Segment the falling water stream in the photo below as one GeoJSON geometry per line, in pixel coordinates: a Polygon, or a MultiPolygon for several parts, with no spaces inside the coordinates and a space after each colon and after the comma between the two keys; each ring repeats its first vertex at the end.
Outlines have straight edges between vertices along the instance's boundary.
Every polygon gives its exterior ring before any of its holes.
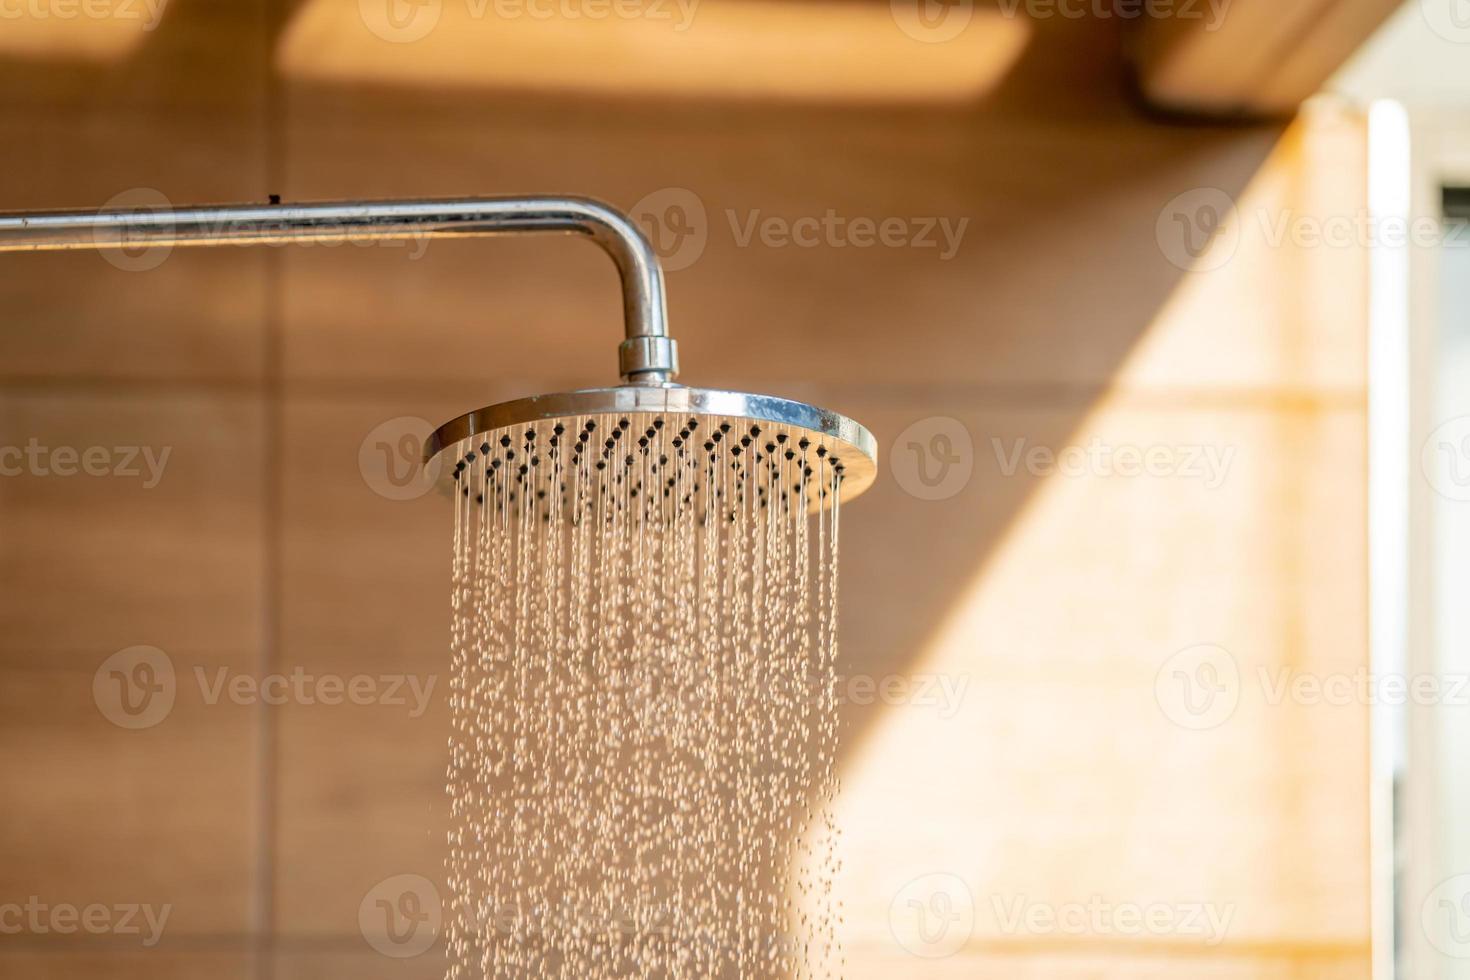
{"type": "Polygon", "coordinates": [[[835,832],[830,805],[836,789],[836,614],[841,465],[801,430],[718,417],[628,414],[547,421],[475,437],[457,447],[453,593],[447,938],[450,978],[806,978],[838,975],[835,832]]]}

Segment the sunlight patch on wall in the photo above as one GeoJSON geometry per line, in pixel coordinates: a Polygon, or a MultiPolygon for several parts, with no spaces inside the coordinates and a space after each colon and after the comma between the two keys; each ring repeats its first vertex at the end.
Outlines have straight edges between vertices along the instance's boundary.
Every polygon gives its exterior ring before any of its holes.
{"type": "Polygon", "coordinates": [[[963,420],[974,440],[968,498],[908,505],[933,508],[935,533],[956,534],[1022,481],[1026,501],[905,670],[944,682],[953,697],[886,703],[843,768],[837,815],[844,836],[840,879],[851,976],[1140,976],[1365,975],[1369,952],[1367,705],[1315,697],[1298,679],[1348,679],[1366,667],[1365,305],[1358,247],[1313,239],[1319,225],[1351,227],[1364,204],[1362,119],[1309,112],[1243,189],[1198,188],[1198,166],[1150,180],[1159,186],[1160,250],[1138,255],[1140,275],[1168,275],[1178,285],[1110,386],[1081,418],[1065,406],[978,409],[963,420]],[[1219,228],[1205,210],[1222,193],[1236,212],[1219,228]],[[1186,229],[1171,219],[1171,197],[1196,192],[1178,212],[1203,223],[1186,229]],[[1234,232],[1209,242],[1205,227],[1234,232]]]}
{"type": "Polygon", "coordinates": [[[105,62],[119,60],[141,45],[160,26],[170,0],[12,0],[0,5],[0,54],[31,59],[75,59],[105,62]]]}
{"type": "Polygon", "coordinates": [[[1299,120],[1288,128],[1263,164],[1243,187],[1210,187],[1185,160],[1178,172],[1157,176],[1156,253],[1145,257],[1157,272],[1176,281],[1167,301],[1114,375],[1117,384],[1306,388],[1335,388],[1360,396],[1366,352],[1364,335],[1343,328],[1362,321],[1367,302],[1368,254],[1374,239],[1386,231],[1373,223],[1364,198],[1364,125],[1359,113],[1330,100],[1308,102],[1299,120]]]}
{"type": "Polygon", "coordinates": [[[309,0],[296,15],[279,44],[277,60],[286,74],[309,79],[623,96],[753,99],[864,103],[963,103],[986,93],[1004,77],[1025,47],[1031,30],[1023,18],[955,4],[956,14],[941,6],[935,19],[904,15],[905,4],[783,0],[358,0],[309,0]]]}

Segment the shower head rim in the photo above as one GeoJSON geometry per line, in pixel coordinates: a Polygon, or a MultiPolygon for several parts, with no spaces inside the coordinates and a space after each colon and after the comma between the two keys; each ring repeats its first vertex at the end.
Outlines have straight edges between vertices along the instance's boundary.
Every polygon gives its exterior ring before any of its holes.
{"type": "MultiPolygon", "coordinates": [[[[456,417],[435,429],[424,442],[423,462],[426,468],[462,441],[500,429],[556,419],[627,413],[713,416],[788,427],[808,433],[815,447],[823,447],[843,464],[841,499],[845,503],[867,490],[877,477],[877,440],[867,428],[850,417],[803,402],[777,396],[667,384],[632,384],[529,396],[486,406],[456,417]]],[[[440,483],[447,480],[454,467],[448,466],[439,475],[440,483]]]]}

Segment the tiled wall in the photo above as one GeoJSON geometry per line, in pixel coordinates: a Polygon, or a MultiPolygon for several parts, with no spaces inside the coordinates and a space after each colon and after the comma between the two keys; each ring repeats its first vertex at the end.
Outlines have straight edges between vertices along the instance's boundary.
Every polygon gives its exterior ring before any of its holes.
{"type": "MultiPolygon", "coordinates": [[[[724,104],[581,104],[551,96],[311,85],[271,70],[275,29],[291,13],[239,3],[176,0],[163,25],[134,56],[111,65],[0,58],[4,207],[92,206],[139,187],[179,203],[569,191],[629,206],[668,187],[690,190],[705,210],[703,255],[668,278],[687,382],[787,393],[867,421],[896,465],[844,520],[843,657],[851,675],[942,674],[968,685],[952,714],[917,703],[847,708],[847,903],[852,976],[1363,976],[1366,972],[1365,711],[1262,704],[1257,667],[1351,671],[1364,657],[1364,289],[1361,251],[1273,244],[1260,215],[1339,213],[1360,207],[1363,146],[1357,119],[1320,108],[1289,130],[1178,128],[1141,120],[1121,97],[1110,24],[1046,24],[1009,84],[980,108],[876,109],[724,104]],[[997,928],[995,899],[1062,904],[1098,894],[1117,904],[1212,902],[1235,910],[1226,936],[1017,933],[997,928]],[[969,221],[958,249],[741,246],[731,222],[825,214],[969,221]],[[1018,444],[1061,450],[1097,438],[1110,445],[1214,448],[1233,460],[1221,480],[1008,471],[1003,456],[1018,444]],[[1155,681],[1172,654],[1203,643],[1227,649],[1246,681],[1234,717],[1204,732],[1173,724],[1155,681]],[[910,956],[898,941],[905,883],[936,871],[963,880],[975,915],[966,943],[943,960],[910,956]],[[1196,188],[1218,188],[1240,203],[1240,242],[1218,269],[1188,272],[1171,260],[1170,202],[1196,188]],[[971,438],[973,475],[952,497],[919,499],[906,429],[955,418],[971,438]]],[[[0,445],[169,451],[161,478],[23,473],[0,481],[0,902],[171,906],[156,949],[131,935],[0,934],[0,976],[434,977],[439,959],[382,957],[362,939],[358,906],[385,877],[441,874],[444,707],[266,704],[210,694],[224,677],[409,675],[444,690],[450,517],[440,499],[388,500],[359,469],[359,450],[376,427],[407,416],[436,421],[503,397],[611,380],[619,322],[614,275],[602,255],[572,239],[434,243],[429,247],[178,251],[144,272],[90,253],[6,257],[0,264],[0,445]],[[136,644],[163,650],[177,679],[175,707],[150,728],[120,728],[99,709],[99,664],[136,644]]]]}

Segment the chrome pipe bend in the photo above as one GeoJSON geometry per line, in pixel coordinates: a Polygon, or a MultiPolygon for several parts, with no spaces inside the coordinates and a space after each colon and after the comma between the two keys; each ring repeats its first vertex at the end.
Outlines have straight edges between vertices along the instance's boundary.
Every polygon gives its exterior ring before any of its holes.
{"type": "Polygon", "coordinates": [[[0,215],[0,251],[97,250],[146,246],[195,247],[323,241],[386,240],[544,232],[574,233],[587,236],[613,259],[621,279],[626,336],[619,349],[619,372],[626,384],[670,384],[678,374],[677,346],[668,333],[664,280],[659,260],[648,240],[625,214],[602,202],[586,197],[539,196],[325,203],[300,205],[232,205],[144,211],[54,211],[0,215]]]}

